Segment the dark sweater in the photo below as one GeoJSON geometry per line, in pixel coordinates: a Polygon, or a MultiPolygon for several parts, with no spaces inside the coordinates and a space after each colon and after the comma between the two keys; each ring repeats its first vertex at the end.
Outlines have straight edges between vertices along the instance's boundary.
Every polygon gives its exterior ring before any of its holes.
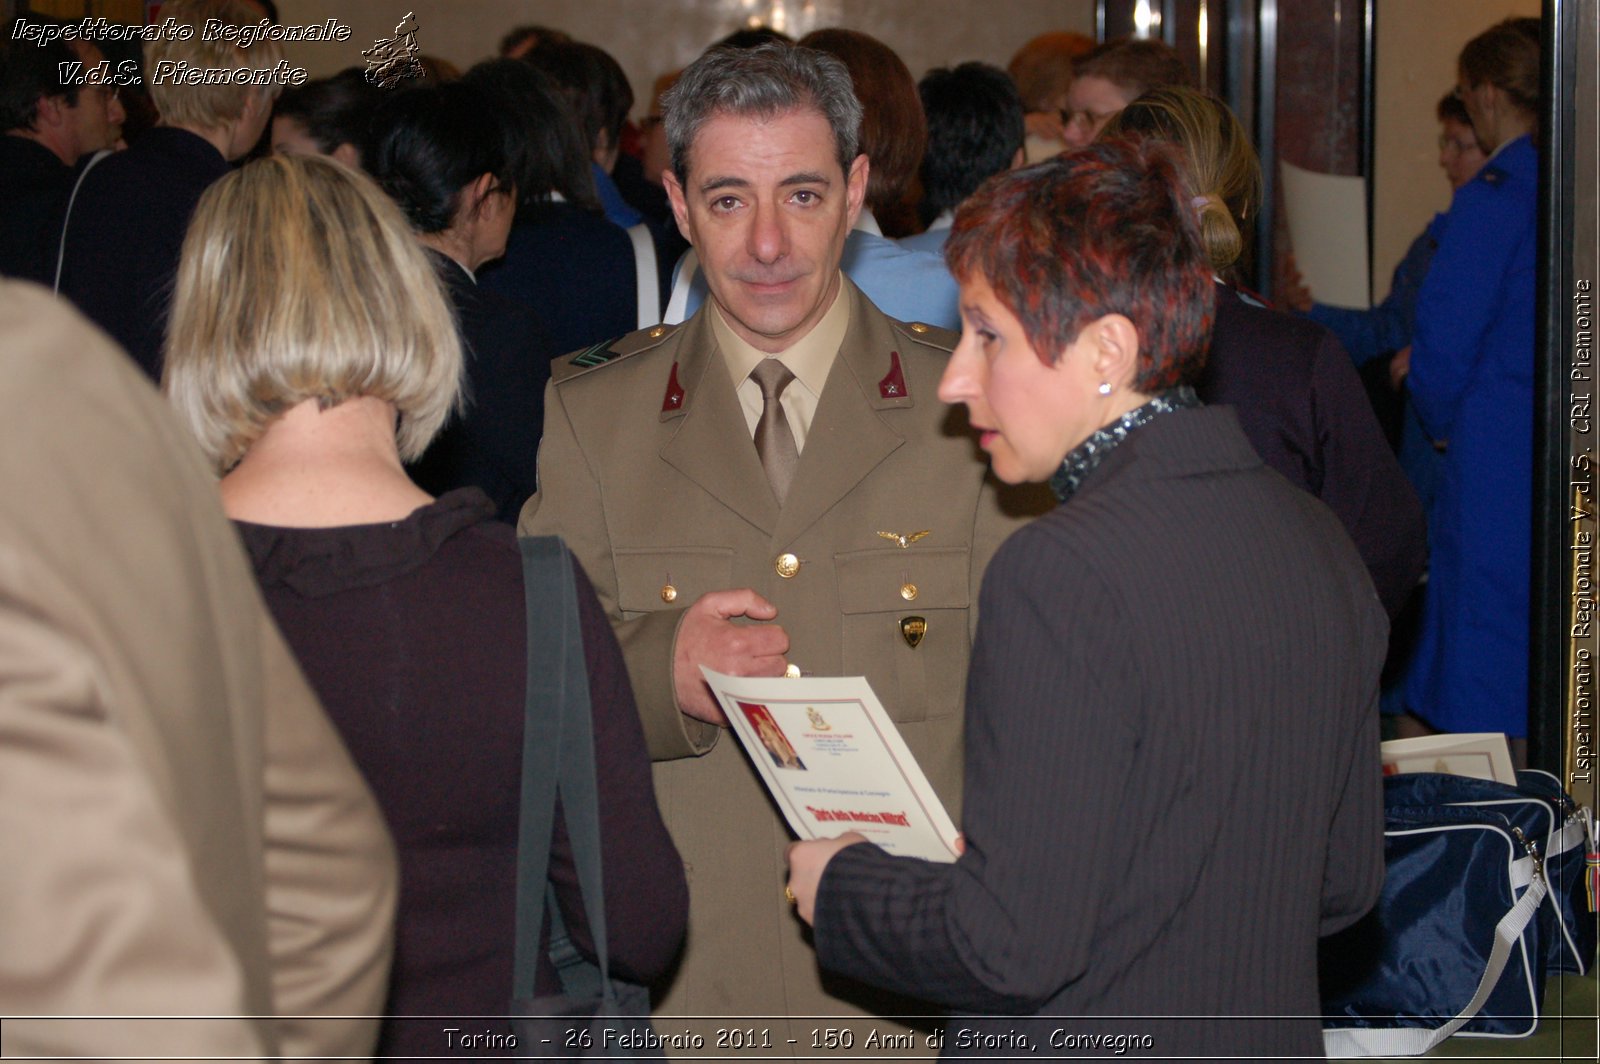
{"type": "Polygon", "coordinates": [[[29,280],[48,285],[53,284],[60,213],[77,171],[63,163],[50,149],[30,138],[0,133],[0,275],[29,280]]]}
{"type": "Polygon", "coordinates": [[[1267,465],[1324,502],[1340,520],[1359,551],[1391,619],[1396,616],[1420,578],[1427,560],[1427,532],[1421,504],[1382,432],[1349,357],[1330,330],[1311,321],[1244,303],[1233,289],[1217,285],[1216,316],[1210,352],[1196,391],[1206,403],[1234,405],[1243,431],[1267,465]]]}
{"type": "Polygon", "coordinates": [[[67,221],[61,292],[107,332],[133,357],[154,381],[160,380],[164,334],[171,289],[190,219],[205,189],[229,172],[230,165],[213,145],[194,133],[168,126],[149,130],[134,145],[105,159],[86,175],[67,221]]]}
{"type": "MultiPolygon", "coordinates": [[[[482,493],[469,489],[451,494],[393,524],[301,530],[239,523],[270,608],[384,811],[400,855],[401,885],[392,986],[386,1011],[392,1016],[503,1016],[510,1001],[526,650],[521,560],[512,529],[492,521],[492,507],[482,493]]],[[[611,971],[645,983],[661,976],[681,942],[688,903],[683,868],[657,811],[642,734],[619,648],[581,568],[578,572],[578,599],[593,707],[611,971]]],[[[383,1029],[378,1055],[445,1054],[444,1021],[391,1021],[383,1029]]],[[[551,868],[567,922],[581,948],[591,951],[565,831],[558,818],[551,868]]],[[[538,970],[538,992],[555,992],[556,975],[546,960],[538,970]]],[[[475,1033],[490,1025],[477,1021],[456,1025],[475,1033]]]]}

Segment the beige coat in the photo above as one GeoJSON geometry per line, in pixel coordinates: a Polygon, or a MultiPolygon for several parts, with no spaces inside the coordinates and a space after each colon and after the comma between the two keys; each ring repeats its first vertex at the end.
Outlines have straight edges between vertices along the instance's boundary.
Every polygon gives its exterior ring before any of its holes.
{"type": "MultiPolygon", "coordinates": [[[[671,687],[671,653],[682,609],[708,591],[749,586],[775,604],[791,642],[790,661],[812,675],[866,675],[954,816],[958,814],[963,688],[978,588],[987,559],[1020,518],[1007,516],[963,416],[936,399],[936,387],[955,337],[949,332],[887,319],[846,280],[851,325],[824,389],[786,502],[781,509],[767,482],[705,311],[681,326],[635,333],[613,346],[610,361],[589,370],[559,365],[547,395],[539,492],[522,511],[523,533],[559,533],[579,556],[617,627],[656,765],[657,799],[689,872],[691,915],[685,962],[657,1012],[663,1033],[685,1026],[672,1017],[843,1015],[891,1007],[861,992],[824,988],[801,924],[783,898],[786,828],[735,740],[678,712],[671,687]],[[915,648],[902,636],[902,619],[924,618],[926,637],[915,648]],[[929,533],[902,548],[879,533],[929,533]],[[799,559],[799,571],[787,579],[777,571],[783,554],[799,559]]],[[[772,1028],[777,1048],[809,1051],[813,1022],[742,1024],[772,1028]]],[[[1049,506],[1037,491],[1014,501],[1034,513],[1049,506]]]]}
{"type": "Polygon", "coordinates": [[[371,1053],[376,1021],[273,1019],[272,1015],[357,1016],[382,1011],[396,886],[392,850],[378,811],[272,623],[199,451],[128,357],[42,289],[3,283],[0,293],[0,624],[0,1000],[0,1014],[37,1017],[0,1023],[0,1054],[204,1057],[371,1053]],[[200,1016],[206,1020],[55,1020],[52,1016],[200,1016]]]}

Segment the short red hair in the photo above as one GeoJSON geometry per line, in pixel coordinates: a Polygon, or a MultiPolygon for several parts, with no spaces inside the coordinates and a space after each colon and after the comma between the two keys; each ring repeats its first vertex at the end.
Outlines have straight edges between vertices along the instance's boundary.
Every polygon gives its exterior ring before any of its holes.
{"type": "Polygon", "coordinates": [[[1126,316],[1138,332],[1139,352],[1133,387],[1147,394],[1193,381],[1204,365],[1214,313],[1214,277],[1170,148],[1156,141],[1113,138],[1096,142],[1037,165],[992,178],[959,208],[945,249],[946,261],[958,281],[981,276],[1020,323],[1042,362],[1053,363],[1086,325],[1110,313],[1126,316]]]}

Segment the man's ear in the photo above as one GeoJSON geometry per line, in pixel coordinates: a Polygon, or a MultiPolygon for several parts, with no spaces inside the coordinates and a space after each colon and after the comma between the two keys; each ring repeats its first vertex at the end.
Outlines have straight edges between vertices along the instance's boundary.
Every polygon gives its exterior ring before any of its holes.
{"type": "Polygon", "coordinates": [[[1094,373],[1100,380],[1110,382],[1115,389],[1132,388],[1138,369],[1139,339],[1137,330],[1129,318],[1121,314],[1114,313],[1105,315],[1086,326],[1085,330],[1091,341],[1088,351],[1094,373]]]}
{"type": "Polygon", "coordinates": [[[336,147],[331,154],[333,159],[349,167],[358,171],[362,170],[361,160],[358,149],[352,142],[343,142],[336,147]]]}
{"type": "Polygon", "coordinates": [[[55,127],[65,123],[67,106],[64,96],[57,95],[53,96],[41,94],[36,103],[34,126],[36,130],[42,131],[47,127],[55,127]]]}
{"type": "Polygon", "coordinates": [[[685,194],[684,190],[674,171],[669,169],[663,172],[663,186],[666,191],[674,216],[681,234],[693,245],[694,239],[691,230],[685,194]]]}
{"type": "Polygon", "coordinates": [[[854,228],[863,206],[870,173],[870,163],[865,153],[858,155],[852,162],[847,178],[847,203],[849,228],[854,228]]]}

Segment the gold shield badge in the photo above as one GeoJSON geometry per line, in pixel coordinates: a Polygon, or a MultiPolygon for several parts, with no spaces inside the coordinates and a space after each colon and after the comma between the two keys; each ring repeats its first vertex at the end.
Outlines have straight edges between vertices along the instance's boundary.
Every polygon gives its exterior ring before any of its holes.
{"type": "Polygon", "coordinates": [[[903,637],[908,646],[914,649],[918,647],[923,640],[927,631],[928,626],[924,617],[918,616],[908,616],[900,619],[900,629],[903,637]]]}
{"type": "Polygon", "coordinates": [[[813,729],[817,731],[826,731],[831,730],[831,726],[815,707],[807,707],[807,713],[809,721],[813,729]]]}

